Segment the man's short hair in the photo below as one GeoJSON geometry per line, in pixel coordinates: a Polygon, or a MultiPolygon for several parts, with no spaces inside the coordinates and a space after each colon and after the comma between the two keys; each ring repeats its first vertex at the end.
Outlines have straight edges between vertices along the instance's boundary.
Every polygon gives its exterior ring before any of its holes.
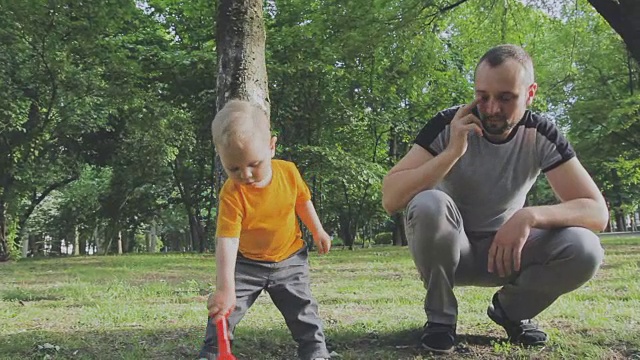
{"type": "Polygon", "coordinates": [[[509,59],[515,60],[517,62],[525,69],[526,79],[529,84],[534,83],[534,75],[533,62],[529,54],[524,49],[519,46],[511,44],[503,44],[492,48],[483,55],[477,63],[475,71],[477,71],[478,67],[485,61],[491,67],[497,67],[509,59]]]}

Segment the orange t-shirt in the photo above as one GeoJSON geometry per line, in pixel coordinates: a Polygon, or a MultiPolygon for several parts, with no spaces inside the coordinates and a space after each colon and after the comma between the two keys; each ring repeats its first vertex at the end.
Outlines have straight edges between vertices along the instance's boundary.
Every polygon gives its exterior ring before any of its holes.
{"type": "Polygon", "coordinates": [[[265,188],[259,188],[238,184],[230,180],[226,181],[220,193],[220,198],[217,222],[216,237],[239,238],[239,251],[243,256],[253,260],[278,262],[287,258],[302,248],[304,244],[295,209],[296,205],[310,200],[311,196],[308,188],[294,163],[281,160],[272,160],[272,180],[265,188]]]}

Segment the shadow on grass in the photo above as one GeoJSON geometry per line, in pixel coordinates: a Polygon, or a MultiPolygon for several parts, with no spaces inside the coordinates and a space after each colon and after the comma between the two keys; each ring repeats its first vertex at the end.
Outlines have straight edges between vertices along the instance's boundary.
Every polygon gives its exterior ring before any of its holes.
{"type": "MultiPolygon", "coordinates": [[[[132,329],[101,331],[58,332],[38,330],[6,335],[0,338],[0,359],[192,359],[196,359],[202,342],[203,328],[191,327],[166,330],[132,329]]],[[[382,333],[374,332],[365,333],[354,331],[333,331],[328,334],[328,349],[343,355],[342,359],[399,359],[430,358],[429,354],[419,348],[420,328],[395,332],[382,333]]],[[[268,360],[295,359],[296,345],[287,331],[282,329],[270,331],[243,328],[239,330],[234,345],[234,352],[239,359],[253,359],[268,360]]],[[[498,358],[497,354],[492,354],[492,342],[501,340],[496,337],[461,334],[455,352],[445,358],[478,358],[480,353],[482,358],[498,358]]]]}
{"type": "Polygon", "coordinates": [[[20,289],[12,290],[3,291],[0,300],[5,301],[19,301],[23,306],[22,302],[45,301],[55,301],[64,299],[60,296],[51,295],[29,291],[24,290],[20,289]]]}

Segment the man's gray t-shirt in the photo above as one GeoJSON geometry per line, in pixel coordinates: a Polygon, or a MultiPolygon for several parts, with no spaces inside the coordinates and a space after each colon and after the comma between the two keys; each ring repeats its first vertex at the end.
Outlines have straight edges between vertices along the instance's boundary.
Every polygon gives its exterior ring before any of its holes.
{"type": "MultiPolygon", "coordinates": [[[[572,147],[551,121],[527,110],[519,123],[515,126],[507,139],[499,143],[494,143],[474,133],[470,133],[468,139],[469,143],[466,153],[462,156],[436,188],[448,194],[458,206],[466,232],[487,232],[496,231],[518,210],[524,206],[526,196],[541,171],[546,172],[566,162],[575,156],[572,147]]],[[[450,123],[459,107],[445,110],[439,113],[427,123],[416,137],[415,142],[436,157],[449,145],[450,123]]]]}

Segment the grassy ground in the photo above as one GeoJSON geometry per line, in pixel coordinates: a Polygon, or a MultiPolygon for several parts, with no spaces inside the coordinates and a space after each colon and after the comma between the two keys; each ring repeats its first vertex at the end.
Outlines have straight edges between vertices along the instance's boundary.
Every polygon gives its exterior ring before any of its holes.
{"type": "MultiPolygon", "coordinates": [[[[212,255],[139,255],[29,260],[0,264],[0,359],[194,359],[201,343],[206,317],[206,296],[214,275],[214,259],[212,255]]],[[[604,266],[595,279],[579,290],[561,298],[537,319],[552,337],[549,345],[543,349],[529,350],[505,344],[502,331],[486,317],[485,310],[495,288],[457,288],[460,306],[459,343],[454,354],[442,358],[525,359],[640,359],[640,279],[638,269],[640,262],[640,239],[618,238],[604,240],[607,255],[604,266]]],[[[422,308],[424,292],[406,248],[383,247],[356,251],[336,250],[326,257],[311,256],[313,291],[318,300],[331,347],[345,359],[428,359],[433,357],[421,351],[417,344],[425,318],[422,308]]],[[[295,346],[280,315],[264,294],[237,328],[235,350],[238,359],[294,359],[295,346]]]]}

